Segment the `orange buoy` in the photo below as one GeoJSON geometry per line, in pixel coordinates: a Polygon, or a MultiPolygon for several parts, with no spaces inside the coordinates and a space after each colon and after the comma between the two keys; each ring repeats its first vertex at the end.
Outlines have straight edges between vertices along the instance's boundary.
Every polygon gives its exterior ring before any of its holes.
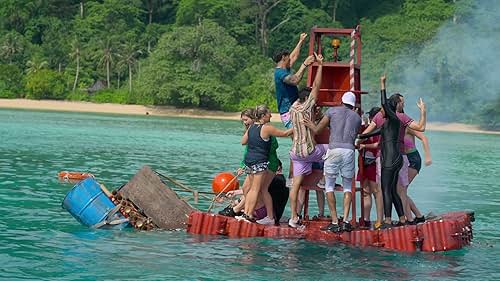
{"type": "Polygon", "coordinates": [[[94,178],[94,175],[90,173],[76,172],[62,171],[58,173],[58,177],[61,179],[66,180],[82,180],[87,178],[90,177],[94,178]]]}
{"type": "Polygon", "coordinates": [[[236,175],[232,175],[234,174],[230,172],[221,172],[215,176],[212,182],[212,189],[214,193],[227,192],[233,190],[235,190],[239,188],[239,182],[236,175]]]}

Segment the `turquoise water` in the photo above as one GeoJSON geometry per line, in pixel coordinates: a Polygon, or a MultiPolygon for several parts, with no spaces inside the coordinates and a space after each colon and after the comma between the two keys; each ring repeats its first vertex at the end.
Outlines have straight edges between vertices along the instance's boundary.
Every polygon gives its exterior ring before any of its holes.
{"type": "MultiPolygon", "coordinates": [[[[90,171],[108,187],[116,187],[129,180],[141,166],[147,164],[200,191],[209,191],[212,177],[219,172],[237,168],[242,151],[239,141],[242,129],[238,122],[194,119],[123,116],[7,110],[0,110],[0,274],[0,279],[7,280],[138,280],[161,280],[170,279],[193,280],[233,280],[239,278],[252,280],[499,280],[500,192],[496,184],[500,170],[500,136],[491,135],[429,132],[434,162],[432,166],[424,169],[411,188],[410,193],[422,211],[441,212],[468,209],[476,210],[473,244],[461,250],[444,253],[419,253],[409,254],[358,248],[337,244],[316,243],[299,240],[245,239],[193,236],[182,231],[174,232],[159,231],[149,232],[102,230],[92,230],[82,226],[60,207],[63,198],[72,185],[60,184],[55,175],[62,170],[90,171]]],[[[289,140],[283,139],[279,151],[282,159],[286,159],[289,140]]],[[[194,207],[206,210],[209,204],[205,201],[194,207]]]]}

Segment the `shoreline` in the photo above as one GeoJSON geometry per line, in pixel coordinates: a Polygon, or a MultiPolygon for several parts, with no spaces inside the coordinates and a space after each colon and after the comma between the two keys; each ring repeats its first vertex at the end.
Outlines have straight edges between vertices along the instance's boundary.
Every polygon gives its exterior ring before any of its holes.
{"type": "MultiPolygon", "coordinates": [[[[226,120],[239,120],[240,115],[239,112],[232,112],[212,111],[200,109],[187,109],[177,108],[170,106],[149,106],[137,105],[115,104],[106,103],[100,104],[96,103],[67,101],[47,100],[11,99],[0,99],[0,108],[13,109],[41,110],[50,111],[75,112],[100,113],[128,115],[145,115],[169,117],[177,117],[200,118],[226,120]]],[[[491,131],[479,129],[479,126],[459,123],[428,122],[426,130],[435,131],[471,133],[476,133],[500,135],[500,131],[491,131]]],[[[281,122],[278,113],[273,113],[271,122],[281,122]]]]}

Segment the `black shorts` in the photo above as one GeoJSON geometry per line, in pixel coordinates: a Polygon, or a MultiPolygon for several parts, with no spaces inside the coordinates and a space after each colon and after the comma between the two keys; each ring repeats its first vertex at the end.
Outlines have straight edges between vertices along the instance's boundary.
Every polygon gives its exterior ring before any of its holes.
{"type": "Polygon", "coordinates": [[[418,151],[415,151],[408,154],[407,155],[409,163],[409,168],[413,168],[414,169],[418,172],[420,171],[422,162],[421,157],[418,151]]]}

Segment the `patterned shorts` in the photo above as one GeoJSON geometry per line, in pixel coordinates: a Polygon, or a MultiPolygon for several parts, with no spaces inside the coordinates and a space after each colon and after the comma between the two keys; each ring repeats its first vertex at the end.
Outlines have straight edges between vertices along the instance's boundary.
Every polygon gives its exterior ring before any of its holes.
{"type": "Polygon", "coordinates": [[[245,168],[244,169],[246,174],[254,174],[268,170],[269,162],[264,162],[262,163],[258,163],[254,165],[249,166],[245,166],[245,168]]]}

